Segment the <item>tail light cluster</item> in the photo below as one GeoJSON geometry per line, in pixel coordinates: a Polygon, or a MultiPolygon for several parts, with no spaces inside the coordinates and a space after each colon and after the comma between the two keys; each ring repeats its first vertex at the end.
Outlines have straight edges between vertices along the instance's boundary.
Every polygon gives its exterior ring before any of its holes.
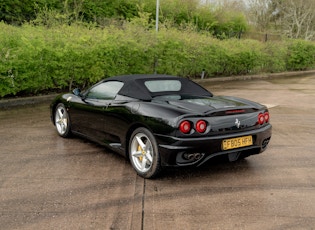
{"type": "Polygon", "coordinates": [[[188,134],[191,130],[191,123],[189,121],[185,120],[186,121],[182,121],[179,126],[180,131],[185,134],[188,134]]]}
{"type": "Polygon", "coordinates": [[[261,112],[258,116],[258,123],[259,125],[263,125],[264,123],[268,123],[270,118],[269,113],[267,110],[266,112],[262,113],[261,112]]]}
{"type": "Polygon", "coordinates": [[[194,124],[191,122],[187,120],[185,120],[181,122],[179,126],[179,129],[182,133],[187,134],[191,132],[193,128],[194,129],[199,133],[203,133],[206,132],[207,128],[207,122],[203,120],[199,120],[194,124]]]}

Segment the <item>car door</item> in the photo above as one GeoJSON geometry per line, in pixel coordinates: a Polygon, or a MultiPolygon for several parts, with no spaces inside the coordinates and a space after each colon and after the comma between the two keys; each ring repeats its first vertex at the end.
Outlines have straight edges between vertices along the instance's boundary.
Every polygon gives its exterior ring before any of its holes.
{"type": "Polygon", "coordinates": [[[106,82],[102,82],[94,86],[90,89],[84,94],[80,103],[73,103],[71,106],[71,118],[72,124],[76,130],[78,132],[96,141],[100,142],[104,142],[105,136],[106,135],[105,128],[107,116],[106,111],[108,107],[114,99],[121,87],[122,87],[123,83],[118,81],[110,81],[106,82]]]}

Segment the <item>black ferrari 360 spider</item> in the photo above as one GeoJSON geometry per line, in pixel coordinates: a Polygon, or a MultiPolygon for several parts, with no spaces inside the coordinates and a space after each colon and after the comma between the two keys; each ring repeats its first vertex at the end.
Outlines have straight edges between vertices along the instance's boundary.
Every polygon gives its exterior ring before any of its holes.
{"type": "Polygon", "coordinates": [[[212,158],[221,155],[226,155],[230,162],[263,152],[266,148],[270,140],[272,127],[269,121],[269,113],[266,106],[244,99],[225,96],[215,96],[211,93],[196,83],[188,79],[179,77],[163,75],[128,75],[108,78],[99,82],[84,92],[76,89],[71,93],[61,95],[56,98],[51,105],[51,118],[60,136],[66,137],[72,134],[77,134],[104,145],[130,159],[131,164],[137,173],[144,178],[151,178],[157,175],[164,166],[179,166],[200,165],[212,158]]]}

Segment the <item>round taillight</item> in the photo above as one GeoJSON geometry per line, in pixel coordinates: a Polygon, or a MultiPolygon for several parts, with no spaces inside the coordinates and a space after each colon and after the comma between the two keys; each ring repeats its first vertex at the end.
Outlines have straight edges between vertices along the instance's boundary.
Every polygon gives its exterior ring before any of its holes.
{"type": "Polygon", "coordinates": [[[191,130],[191,123],[188,121],[182,121],[179,126],[180,131],[185,134],[189,133],[191,130]]]}
{"type": "Polygon", "coordinates": [[[197,132],[202,133],[204,133],[206,131],[207,127],[207,123],[203,120],[198,120],[196,124],[196,128],[197,132]]]}
{"type": "Polygon", "coordinates": [[[260,113],[258,116],[258,122],[260,125],[264,124],[265,120],[265,118],[264,114],[260,113]]]}
{"type": "Polygon", "coordinates": [[[265,112],[264,115],[264,119],[266,123],[268,123],[270,118],[269,112],[265,112]]]}

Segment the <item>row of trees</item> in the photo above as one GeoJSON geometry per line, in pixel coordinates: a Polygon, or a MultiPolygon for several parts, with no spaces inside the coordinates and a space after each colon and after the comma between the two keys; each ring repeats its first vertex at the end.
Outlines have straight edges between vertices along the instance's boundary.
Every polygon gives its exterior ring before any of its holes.
{"type": "MultiPolygon", "coordinates": [[[[184,28],[193,26],[197,31],[206,31],[215,36],[221,38],[232,37],[244,32],[250,28],[254,31],[266,33],[277,33],[295,39],[315,40],[315,0],[223,0],[219,1],[205,0],[160,0],[160,21],[172,27],[184,28]]],[[[102,27],[106,26],[113,23],[122,23],[123,21],[141,18],[145,18],[148,25],[154,26],[156,7],[156,0],[71,0],[2,0],[0,4],[0,20],[9,24],[20,25],[26,22],[50,26],[53,23],[65,24],[70,24],[74,22],[94,23],[102,27]]]]}
{"type": "MultiPolygon", "coordinates": [[[[156,14],[156,0],[93,0],[30,0],[26,1],[16,0],[2,0],[0,4],[0,19],[9,24],[20,25],[26,22],[30,22],[39,25],[51,26],[52,23],[69,24],[74,22],[93,23],[98,26],[103,27],[113,23],[117,24],[132,20],[145,19],[148,26],[154,26],[156,14]]],[[[171,27],[175,27],[183,29],[189,27],[193,27],[198,31],[206,31],[213,35],[221,38],[230,37],[234,35],[247,30],[247,23],[243,13],[233,9],[226,8],[216,5],[203,3],[199,0],[161,0],[160,9],[160,22],[171,27]]]]}
{"type": "Polygon", "coordinates": [[[296,39],[315,40],[315,0],[244,0],[246,3],[245,12],[250,24],[254,26],[258,30],[264,32],[277,32],[285,35],[290,38],[296,39]]]}

